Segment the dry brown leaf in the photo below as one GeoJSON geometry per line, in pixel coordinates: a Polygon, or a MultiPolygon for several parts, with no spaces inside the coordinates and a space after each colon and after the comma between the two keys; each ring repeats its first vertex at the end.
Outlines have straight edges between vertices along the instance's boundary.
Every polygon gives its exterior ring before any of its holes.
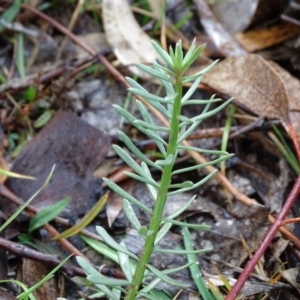
{"type": "Polygon", "coordinates": [[[134,17],[127,0],[103,0],[102,9],[106,37],[108,42],[112,48],[114,53],[123,65],[127,66],[132,73],[144,78],[149,78],[149,76],[135,67],[134,64],[138,62],[143,63],[151,63],[159,58],[152,46],[149,36],[142,30],[134,17]]]}
{"type": "Polygon", "coordinates": [[[234,35],[235,39],[249,52],[252,52],[264,49],[271,46],[278,44],[290,38],[300,31],[299,27],[293,24],[285,22],[283,22],[268,28],[261,28],[253,30],[246,31],[245,33],[238,33],[234,35]]]}
{"type": "Polygon", "coordinates": [[[276,70],[281,77],[283,81],[287,91],[288,95],[290,112],[289,113],[289,118],[295,132],[298,144],[300,145],[300,101],[299,97],[300,93],[300,81],[274,62],[270,61],[271,66],[276,70]]]}
{"type": "Polygon", "coordinates": [[[269,118],[286,119],[289,113],[289,106],[287,93],[283,81],[277,72],[271,67],[269,63],[259,56],[254,54],[247,55],[249,56],[232,57],[228,57],[218,64],[209,72],[203,78],[202,82],[221,92],[233,97],[240,103],[253,112],[260,116],[264,116],[269,118]]]}
{"type": "Polygon", "coordinates": [[[273,1],[271,6],[269,0],[240,0],[238,1],[221,1],[218,3],[211,6],[211,8],[219,21],[224,27],[228,32],[233,33],[241,32],[251,25],[260,21],[264,21],[275,16],[280,13],[284,5],[286,5],[287,0],[281,0],[273,1]]]}
{"type": "Polygon", "coordinates": [[[280,76],[282,79],[286,88],[289,98],[289,107],[291,111],[300,111],[300,101],[299,97],[300,93],[300,81],[296,78],[291,75],[291,74],[276,63],[272,61],[268,61],[268,62],[275,70],[280,76]]]}
{"type": "MultiPolygon", "coordinates": [[[[52,268],[43,263],[25,258],[23,258],[22,271],[21,269],[22,282],[28,286],[32,286],[41,280],[50,272],[52,268]]],[[[37,300],[47,300],[56,299],[60,294],[59,282],[58,278],[53,277],[48,280],[41,286],[33,292],[34,295],[37,300]]]]}

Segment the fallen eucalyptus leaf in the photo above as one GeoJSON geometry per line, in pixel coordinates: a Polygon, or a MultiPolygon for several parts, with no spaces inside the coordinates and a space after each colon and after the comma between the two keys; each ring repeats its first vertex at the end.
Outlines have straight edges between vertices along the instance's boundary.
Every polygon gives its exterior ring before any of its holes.
{"type": "Polygon", "coordinates": [[[210,86],[216,90],[231,96],[235,98],[237,102],[258,115],[267,117],[271,119],[277,119],[286,120],[289,114],[289,102],[287,92],[284,83],[280,76],[270,64],[260,56],[253,54],[247,56],[229,57],[219,63],[208,73],[204,76],[202,82],[210,86]]]}

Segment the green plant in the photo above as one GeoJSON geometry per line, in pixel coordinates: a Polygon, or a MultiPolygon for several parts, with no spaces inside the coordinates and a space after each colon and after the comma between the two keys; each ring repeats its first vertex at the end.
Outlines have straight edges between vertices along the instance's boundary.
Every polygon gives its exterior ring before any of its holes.
{"type": "MultiPolygon", "coordinates": [[[[123,197],[123,209],[131,224],[139,233],[145,242],[140,258],[128,251],[124,243],[117,244],[101,226],[96,228],[99,235],[112,251],[117,253],[118,261],[126,277],[126,280],[113,279],[104,277],[86,261],[78,256],[77,261],[87,274],[87,279],[93,283],[111,299],[116,300],[121,299],[121,293],[125,293],[125,300],[131,300],[142,297],[149,299],[170,299],[161,295],[159,291],[155,290],[155,286],[161,281],[183,288],[183,284],[172,279],[168,274],[179,271],[178,269],[159,271],[148,263],[153,252],[164,251],[155,247],[168,231],[172,225],[184,226],[208,231],[209,226],[190,224],[178,221],[174,219],[182,213],[195,198],[194,197],[183,207],[177,212],[165,218],[162,217],[163,210],[168,197],[172,195],[192,190],[201,185],[211,178],[215,173],[209,174],[199,182],[186,181],[179,184],[172,184],[172,175],[198,169],[205,165],[198,165],[173,171],[173,166],[180,150],[190,150],[217,155],[220,157],[206,164],[212,165],[228,159],[231,155],[223,151],[213,151],[184,146],[183,142],[199,125],[205,119],[215,114],[224,108],[230,100],[209,111],[210,105],[220,100],[213,97],[208,100],[196,100],[191,98],[198,86],[202,77],[214,64],[193,75],[185,76],[185,72],[203,51],[204,46],[195,47],[195,40],[184,57],[181,42],[176,43],[175,51],[170,47],[169,54],[162,49],[157,43],[153,42],[153,46],[161,58],[165,65],[154,62],[152,68],[138,63],[137,67],[159,80],[166,91],[166,97],[161,97],[151,94],[131,78],[126,78],[131,87],[129,91],[141,97],[161,113],[170,122],[170,128],[156,125],[144,104],[140,100],[136,102],[143,120],[137,119],[124,109],[119,106],[115,106],[116,110],[127,120],[139,130],[154,140],[163,158],[153,162],[141,152],[137,148],[123,132],[119,132],[120,138],[132,153],[142,161],[139,165],[125,150],[115,145],[114,150],[135,172],[127,172],[128,176],[145,183],[155,202],[153,211],[141,203],[135,198],[108,179],[104,179],[106,185],[123,197]],[[192,118],[187,118],[181,114],[181,108],[186,105],[204,105],[202,114],[192,118]],[[151,216],[149,227],[142,226],[134,212],[132,205],[136,205],[151,216]],[[161,172],[161,179],[158,184],[152,177],[149,166],[161,172]],[[169,136],[168,143],[160,137],[159,132],[167,132],[169,136]],[[183,91],[183,84],[194,82],[184,95],[183,91]],[[149,275],[154,276],[154,280],[148,284],[144,283],[149,275]]],[[[179,255],[192,253],[195,254],[200,253],[206,250],[173,250],[179,255]]],[[[180,268],[184,268],[195,262],[191,262],[180,268]]]]}

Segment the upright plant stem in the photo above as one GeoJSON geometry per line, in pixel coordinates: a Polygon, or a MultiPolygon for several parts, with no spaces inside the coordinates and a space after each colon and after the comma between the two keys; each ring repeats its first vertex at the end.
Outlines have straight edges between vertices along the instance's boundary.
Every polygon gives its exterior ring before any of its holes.
{"type": "Polygon", "coordinates": [[[170,129],[171,127],[167,152],[167,157],[172,154],[173,158],[173,162],[165,166],[162,172],[160,187],[159,187],[156,201],[149,227],[149,234],[146,239],[144,247],[133,277],[132,283],[128,290],[125,300],[135,300],[140,286],[142,282],[147,265],[153,252],[155,240],[158,232],[168,192],[171,181],[172,171],[177,151],[177,143],[179,131],[179,121],[178,117],[181,111],[182,85],[182,76],[181,72],[176,72],[176,78],[175,89],[177,96],[174,102],[173,107],[172,118],[170,124],[170,129]]]}

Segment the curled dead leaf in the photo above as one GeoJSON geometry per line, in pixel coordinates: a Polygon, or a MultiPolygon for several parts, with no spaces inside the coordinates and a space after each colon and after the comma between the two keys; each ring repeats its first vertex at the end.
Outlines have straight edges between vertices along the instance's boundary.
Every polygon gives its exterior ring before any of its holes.
{"type": "Polygon", "coordinates": [[[145,79],[149,78],[149,76],[134,66],[135,63],[151,63],[159,58],[152,46],[149,36],[142,30],[134,17],[127,0],[103,0],[102,9],[106,37],[108,42],[112,48],[114,53],[123,65],[127,66],[132,73],[145,79]]]}
{"type": "Polygon", "coordinates": [[[270,64],[261,57],[255,54],[251,54],[247,56],[229,57],[220,62],[209,72],[204,76],[202,82],[210,86],[216,90],[235,98],[238,102],[259,116],[264,116],[273,119],[287,119],[289,114],[289,105],[288,96],[283,81],[280,76],[270,64]]]}

